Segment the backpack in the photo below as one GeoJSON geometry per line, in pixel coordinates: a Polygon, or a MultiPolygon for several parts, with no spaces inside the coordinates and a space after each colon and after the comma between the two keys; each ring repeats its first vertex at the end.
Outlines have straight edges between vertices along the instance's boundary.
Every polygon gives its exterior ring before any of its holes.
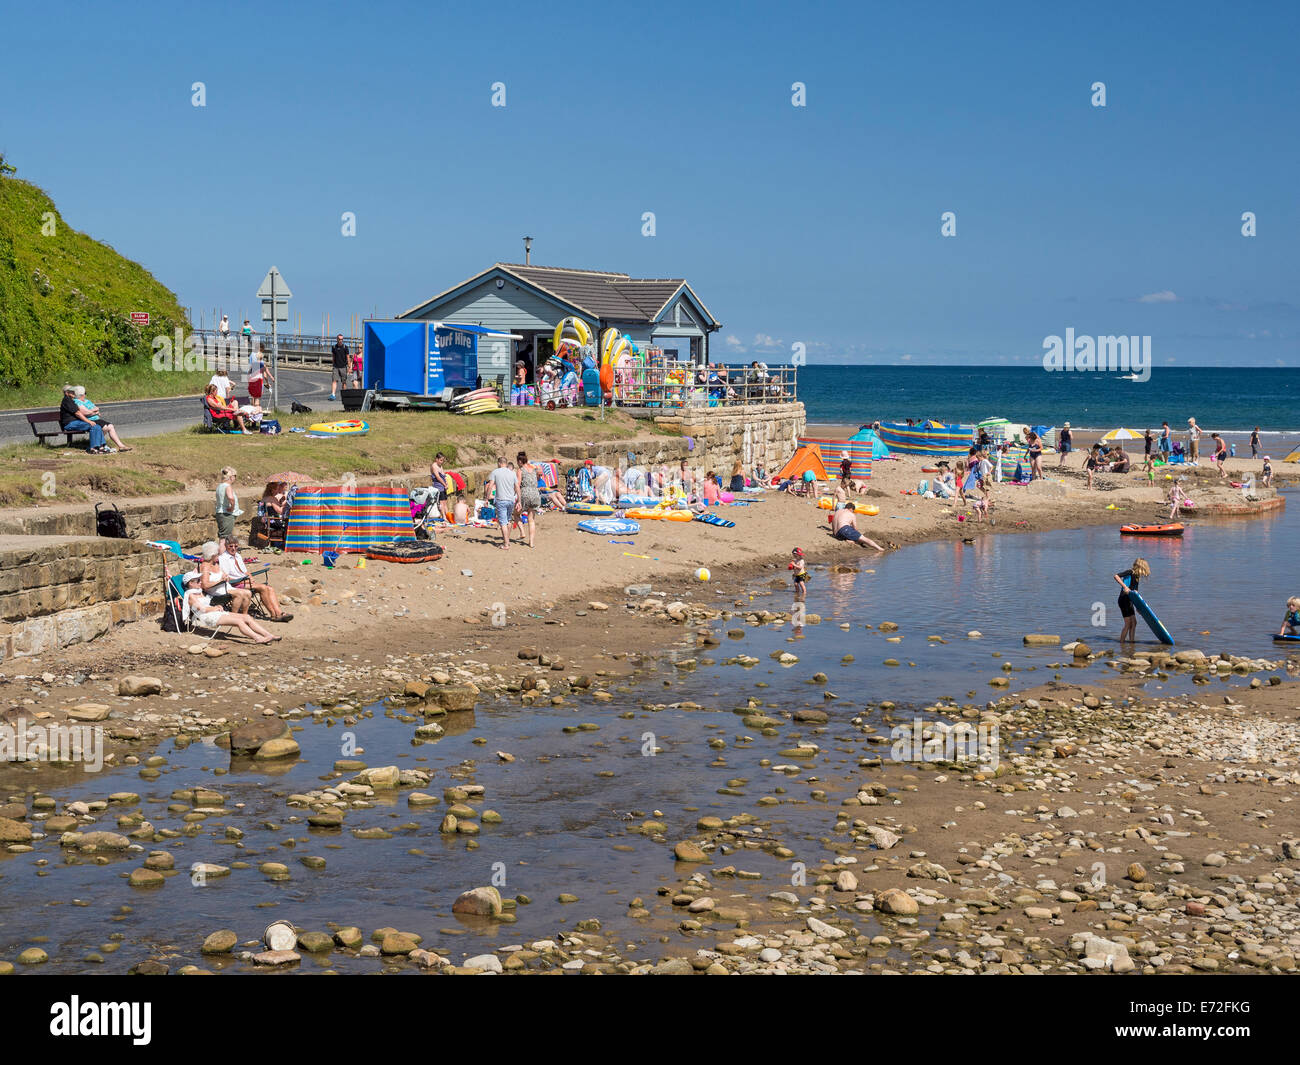
{"type": "Polygon", "coordinates": [[[182,620],[183,614],[181,600],[179,596],[169,594],[164,603],[161,625],[163,631],[180,633],[184,631],[182,620]]]}
{"type": "Polygon", "coordinates": [[[101,512],[100,507],[107,505],[99,502],[95,507],[95,514],[97,535],[105,537],[124,539],[128,537],[126,522],[124,517],[114,504],[111,511],[105,511],[101,512]]]}

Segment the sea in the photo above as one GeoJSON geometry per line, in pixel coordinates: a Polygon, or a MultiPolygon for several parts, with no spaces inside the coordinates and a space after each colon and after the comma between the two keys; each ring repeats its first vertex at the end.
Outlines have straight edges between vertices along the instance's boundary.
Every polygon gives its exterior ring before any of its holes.
{"type": "Polygon", "coordinates": [[[810,364],[800,368],[796,385],[810,424],[843,426],[911,418],[972,425],[991,417],[1004,417],[1017,424],[1058,427],[1068,420],[1076,431],[1150,428],[1157,431],[1166,419],[1175,431],[1185,430],[1190,416],[1207,432],[1246,433],[1258,426],[1266,449],[1277,439],[1300,445],[1300,368],[1177,367],[1152,369],[1149,381],[1133,381],[1115,373],[1049,372],[1038,367],[939,366],[843,366],[810,364]]]}

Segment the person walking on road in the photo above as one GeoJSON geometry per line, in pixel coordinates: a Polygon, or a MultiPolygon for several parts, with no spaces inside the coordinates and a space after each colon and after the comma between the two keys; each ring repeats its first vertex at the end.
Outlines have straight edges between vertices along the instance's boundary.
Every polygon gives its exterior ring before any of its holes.
{"type": "Polygon", "coordinates": [[[332,375],[330,401],[335,400],[338,392],[347,387],[347,381],[350,368],[350,352],[348,347],[344,342],[343,334],[337,334],[335,345],[331,348],[333,370],[332,375]]]}

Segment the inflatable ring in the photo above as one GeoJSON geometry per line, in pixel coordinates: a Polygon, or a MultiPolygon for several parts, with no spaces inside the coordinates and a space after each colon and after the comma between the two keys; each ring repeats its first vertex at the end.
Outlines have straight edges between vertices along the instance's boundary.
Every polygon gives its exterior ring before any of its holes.
{"type": "Polygon", "coordinates": [[[414,564],[439,561],[443,556],[444,550],[441,545],[413,538],[402,538],[391,542],[372,545],[365,550],[365,557],[369,560],[385,561],[404,564],[414,564]]]}
{"type": "Polygon", "coordinates": [[[553,348],[558,351],[561,345],[561,341],[567,341],[580,347],[586,347],[591,343],[592,335],[591,329],[586,322],[579,318],[570,316],[565,318],[556,326],[553,336],[553,348]]]}
{"type": "Polygon", "coordinates": [[[334,436],[365,435],[370,430],[367,422],[356,420],[346,420],[328,423],[319,423],[308,426],[306,433],[319,436],[334,436]]]}

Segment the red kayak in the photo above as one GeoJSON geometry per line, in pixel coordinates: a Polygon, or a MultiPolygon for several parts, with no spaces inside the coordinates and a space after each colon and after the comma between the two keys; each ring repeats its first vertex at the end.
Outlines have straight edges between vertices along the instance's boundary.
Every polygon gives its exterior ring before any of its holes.
{"type": "Polygon", "coordinates": [[[1182,536],[1186,527],[1180,523],[1168,523],[1170,524],[1150,525],[1128,524],[1121,526],[1120,531],[1122,535],[1136,535],[1174,537],[1182,536]]]}

